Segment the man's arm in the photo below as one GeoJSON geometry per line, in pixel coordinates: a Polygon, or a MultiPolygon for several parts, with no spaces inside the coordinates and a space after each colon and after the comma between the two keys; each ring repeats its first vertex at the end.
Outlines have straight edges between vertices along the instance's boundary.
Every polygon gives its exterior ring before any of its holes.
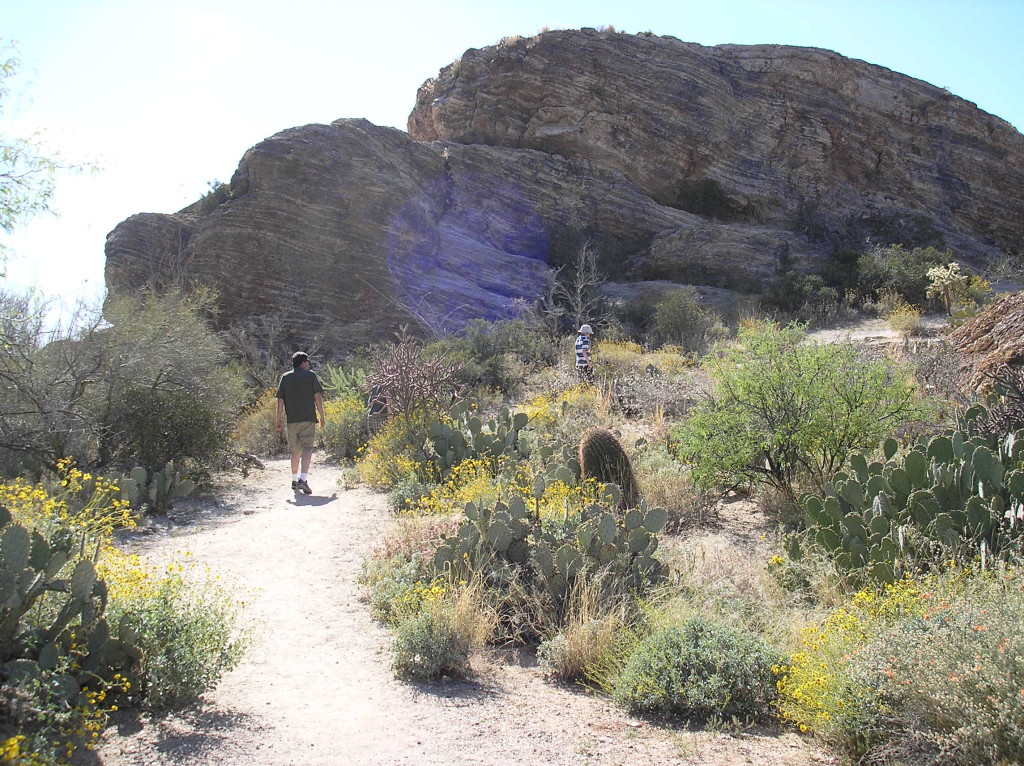
{"type": "Polygon", "coordinates": [[[319,423],[321,427],[325,427],[325,417],[323,407],[322,395],[319,392],[314,394],[314,400],[317,411],[319,415],[319,423]]]}
{"type": "Polygon", "coordinates": [[[277,415],[276,426],[278,431],[283,431],[283,424],[284,402],[283,398],[277,398],[277,415]]]}

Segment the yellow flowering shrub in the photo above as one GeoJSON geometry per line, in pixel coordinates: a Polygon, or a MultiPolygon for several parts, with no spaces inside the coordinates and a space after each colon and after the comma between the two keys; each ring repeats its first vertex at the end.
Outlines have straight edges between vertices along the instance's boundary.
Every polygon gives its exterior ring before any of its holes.
{"type": "Polygon", "coordinates": [[[357,451],[357,468],[363,481],[378,490],[390,490],[403,480],[412,477],[425,484],[435,484],[440,477],[438,466],[426,456],[423,446],[427,438],[429,424],[434,418],[422,412],[410,412],[397,415],[387,420],[364,448],[357,451]]]}
{"type": "Polygon", "coordinates": [[[802,731],[826,732],[851,727],[858,721],[877,710],[880,702],[868,686],[851,673],[851,661],[880,627],[909,613],[922,612],[920,583],[907,579],[886,586],[884,593],[861,591],[855,594],[846,606],[836,609],[823,622],[806,626],[801,632],[801,645],[799,650],[791,654],[787,663],[772,668],[778,676],[778,710],[782,719],[794,724],[802,731]]]}
{"type": "Polygon", "coordinates": [[[456,465],[445,479],[420,498],[407,502],[403,510],[409,514],[444,515],[462,512],[468,502],[487,508],[516,496],[523,498],[530,510],[541,518],[563,520],[571,515],[580,513],[585,506],[600,499],[600,484],[592,478],[578,484],[569,485],[561,481],[547,482],[541,498],[534,498],[534,475],[527,464],[510,465],[501,459],[495,472],[490,460],[470,458],[456,465]]]}
{"type": "Polygon", "coordinates": [[[276,424],[277,404],[276,389],[272,388],[263,391],[254,402],[245,409],[238,421],[232,436],[233,444],[239,451],[263,457],[268,457],[283,451],[285,447],[284,437],[277,431],[276,424]]]}
{"type": "Polygon", "coordinates": [[[334,456],[342,458],[355,458],[359,450],[365,443],[368,435],[367,424],[367,410],[365,402],[357,394],[328,400],[324,404],[325,426],[317,431],[319,440],[324,449],[334,456]]]}
{"type": "Polygon", "coordinates": [[[528,415],[531,427],[536,431],[541,432],[559,423],[568,416],[597,409],[600,405],[601,399],[600,391],[596,387],[587,385],[581,385],[548,394],[539,394],[528,400],[520,407],[520,411],[528,415]]]}
{"type": "Polygon", "coordinates": [[[83,471],[76,467],[71,460],[65,458],[58,462],[58,481],[52,488],[42,484],[30,484],[20,478],[0,485],[0,504],[10,511],[15,521],[30,529],[36,529],[47,534],[58,528],[85,535],[91,540],[109,538],[115,529],[135,527],[135,519],[128,502],[120,496],[120,489],[117,483],[83,471]]]}

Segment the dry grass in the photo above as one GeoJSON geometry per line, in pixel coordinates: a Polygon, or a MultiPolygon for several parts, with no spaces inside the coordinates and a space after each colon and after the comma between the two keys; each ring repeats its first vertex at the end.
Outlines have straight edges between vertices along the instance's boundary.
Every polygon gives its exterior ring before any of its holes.
{"type": "Polygon", "coordinates": [[[601,665],[618,641],[620,631],[627,621],[626,603],[619,599],[607,599],[603,593],[600,581],[592,578],[580,578],[571,592],[564,627],[559,634],[544,645],[542,656],[552,675],[562,680],[575,681],[587,678],[592,669],[601,665]]]}

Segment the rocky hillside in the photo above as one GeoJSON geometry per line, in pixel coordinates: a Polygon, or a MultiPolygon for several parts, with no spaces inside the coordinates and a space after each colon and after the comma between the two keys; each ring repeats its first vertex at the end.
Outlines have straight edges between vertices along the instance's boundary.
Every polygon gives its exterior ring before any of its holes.
{"type": "Polygon", "coordinates": [[[220,290],[225,323],[274,314],[301,336],[325,328],[335,349],[388,335],[396,325],[415,320],[433,329],[455,329],[471,318],[505,316],[517,300],[537,298],[551,265],[562,263],[585,240],[593,241],[614,281],[661,280],[758,292],[785,267],[810,268],[835,249],[872,242],[950,247],[969,265],[1021,247],[1024,237],[1024,137],[1007,123],[927,83],[824,50],[773,46],[698,46],[671,38],[584,30],[550,32],[470,52],[421,87],[406,133],[353,119],[289,129],[255,146],[243,157],[226,194],[172,215],[141,214],[122,222],[108,237],[106,277],[110,290],[198,281],[220,290]]]}

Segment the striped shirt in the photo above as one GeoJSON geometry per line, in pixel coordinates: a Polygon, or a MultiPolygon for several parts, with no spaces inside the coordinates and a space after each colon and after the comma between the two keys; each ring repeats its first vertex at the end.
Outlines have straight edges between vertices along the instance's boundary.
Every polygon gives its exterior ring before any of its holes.
{"type": "Polygon", "coordinates": [[[587,366],[587,358],[589,355],[591,344],[589,336],[581,334],[577,336],[575,343],[576,359],[576,367],[582,367],[587,366]]]}

